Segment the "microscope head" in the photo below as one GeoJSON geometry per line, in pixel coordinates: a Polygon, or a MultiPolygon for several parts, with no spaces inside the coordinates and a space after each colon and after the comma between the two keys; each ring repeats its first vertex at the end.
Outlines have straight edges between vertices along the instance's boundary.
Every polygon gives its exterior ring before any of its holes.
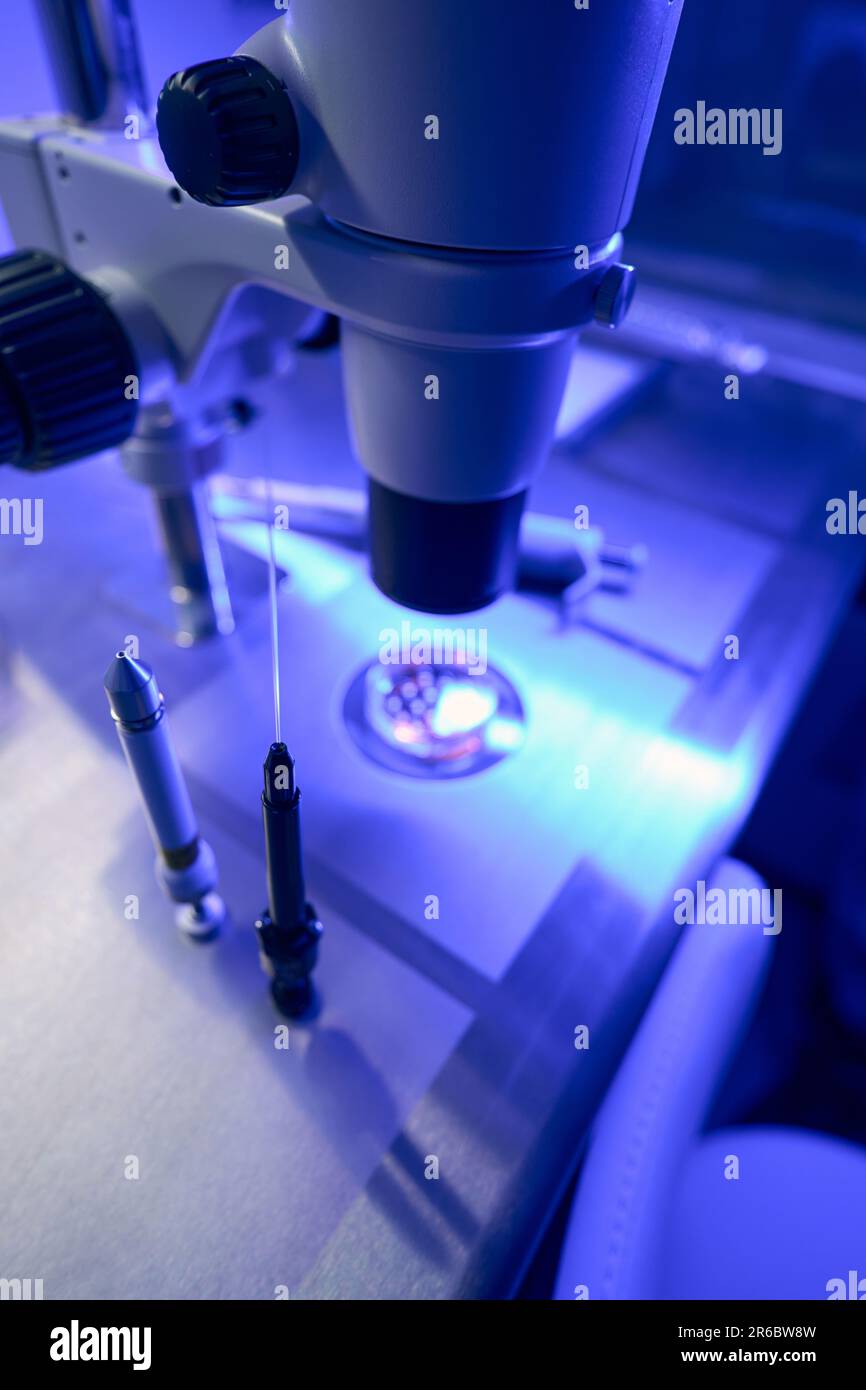
{"type": "MultiPolygon", "coordinates": [[[[346,402],[357,454],[370,479],[370,545],[373,579],[384,593],[408,607],[442,613],[470,612],[491,602],[512,583],[525,494],[550,448],[577,329],[594,318],[614,327],[629,305],[633,272],[617,263],[683,0],[535,0],[531,7],[508,0],[442,0],[430,6],[391,0],[292,0],[287,13],[255,34],[234,57],[201,64],[172,76],[161,94],[156,121],[163,153],[178,182],[197,200],[218,205],[265,202],[292,192],[304,195],[345,238],[347,250],[342,346],[346,402]],[[389,267],[375,315],[352,317],[348,277],[367,277],[374,289],[386,261],[389,267]]],[[[344,286],[327,287],[338,300],[344,286]]]]}

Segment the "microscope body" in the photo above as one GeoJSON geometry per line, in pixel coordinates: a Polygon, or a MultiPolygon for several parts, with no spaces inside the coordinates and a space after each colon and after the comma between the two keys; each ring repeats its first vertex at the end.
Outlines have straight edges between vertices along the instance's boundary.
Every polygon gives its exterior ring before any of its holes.
{"type": "Polygon", "coordinates": [[[409,607],[449,613],[482,607],[511,584],[524,497],[550,447],[577,328],[594,315],[614,324],[630,297],[630,271],[617,267],[621,230],[629,217],[681,9],[667,0],[612,0],[583,9],[555,0],[503,5],[497,0],[449,0],[431,7],[380,0],[359,7],[353,0],[293,0],[287,16],[269,24],[241,47],[282,83],[296,115],[298,155],[292,190],[309,198],[329,220],[357,238],[373,276],[383,256],[419,256],[413,324],[370,327],[348,316],[342,329],[345,394],[357,454],[370,478],[370,538],[373,575],[380,588],[409,607]],[[503,303],[526,277],[526,313],[510,317],[503,303]],[[447,295],[450,324],[427,302],[447,295]]]}
{"type": "Polygon", "coordinates": [[[288,11],[256,33],[233,57],[197,64],[167,81],[156,112],[162,159],[152,140],[18,124],[0,127],[0,190],[29,177],[37,243],[49,236],[69,267],[96,287],[122,326],[140,367],[142,404],[166,401],[205,424],[245,374],[266,378],[310,324],[310,308],[340,317],[345,395],[356,451],[370,479],[370,543],[373,578],[386,595],[412,608],[453,614],[483,607],[511,585],[525,494],[550,448],[576,332],[594,318],[614,326],[629,304],[633,271],[617,261],[680,12],[682,0],[608,0],[581,10],[563,0],[536,0],[532,7],[495,0],[443,0],[435,6],[409,6],[402,0],[293,0],[288,11]]]}
{"type": "Polygon", "coordinates": [[[291,0],[287,15],[270,22],[237,50],[257,59],[285,85],[297,119],[299,152],[292,190],[308,198],[334,221],[380,236],[455,250],[532,252],[568,250],[578,241],[602,245],[628,221],[681,9],[667,0],[610,0],[580,10],[569,0],[535,0],[529,5],[499,0],[440,0],[435,6],[408,5],[402,0],[291,0]]]}

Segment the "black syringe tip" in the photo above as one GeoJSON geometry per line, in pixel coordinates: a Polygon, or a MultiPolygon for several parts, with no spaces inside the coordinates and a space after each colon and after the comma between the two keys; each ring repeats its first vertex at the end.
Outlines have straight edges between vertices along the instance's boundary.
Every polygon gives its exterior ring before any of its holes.
{"type": "Polygon", "coordinates": [[[294,763],[284,742],[271,744],[264,763],[264,794],[267,801],[274,805],[293,802],[296,796],[296,787],[294,773],[294,763]]]}

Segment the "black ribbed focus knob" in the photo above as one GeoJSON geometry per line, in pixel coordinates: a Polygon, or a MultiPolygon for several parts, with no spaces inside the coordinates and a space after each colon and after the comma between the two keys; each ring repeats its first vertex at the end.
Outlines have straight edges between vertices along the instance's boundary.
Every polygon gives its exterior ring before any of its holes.
{"type": "Polygon", "coordinates": [[[0,259],[0,462],[32,470],[44,470],[119,445],[132,434],[137,412],[137,365],[133,350],[118,319],[97,289],[54,257],[40,251],[19,251],[0,259]]]}
{"type": "Polygon", "coordinates": [[[201,63],[172,75],[163,88],[157,104],[157,134],[168,167],[181,188],[197,201],[214,206],[246,206],[286,195],[293,181],[298,166],[299,148],[298,126],[291,100],[283,84],[263,65],[251,57],[241,55],[201,63]]]}

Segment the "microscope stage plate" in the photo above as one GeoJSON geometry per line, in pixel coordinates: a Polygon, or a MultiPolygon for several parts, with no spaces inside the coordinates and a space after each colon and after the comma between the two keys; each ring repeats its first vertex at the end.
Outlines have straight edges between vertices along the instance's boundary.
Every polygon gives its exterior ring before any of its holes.
{"type": "MultiPolygon", "coordinates": [[[[375,592],[360,561],[326,545],[292,535],[297,574],[280,599],[282,732],[295,759],[302,793],[304,844],[312,863],[322,863],[365,896],[490,980],[500,978],[579,859],[603,846],[623,804],[624,789],[637,781],[649,751],[690,688],[686,677],[587,631],[562,628],[553,609],[512,595],[482,613],[455,620],[408,614],[375,592]],[[473,626],[487,630],[487,659],[514,684],[527,710],[527,737],[522,747],[482,773],[451,781],[428,781],[388,772],[363,756],[344,726],[343,707],[346,690],[362,667],[377,655],[386,631],[408,620],[414,630],[473,626]]],[[[235,647],[231,667],[171,710],[183,766],[210,802],[224,800],[249,819],[252,846],[260,832],[261,764],[273,735],[269,637],[265,609],[231,640],[235,647]]]]}

